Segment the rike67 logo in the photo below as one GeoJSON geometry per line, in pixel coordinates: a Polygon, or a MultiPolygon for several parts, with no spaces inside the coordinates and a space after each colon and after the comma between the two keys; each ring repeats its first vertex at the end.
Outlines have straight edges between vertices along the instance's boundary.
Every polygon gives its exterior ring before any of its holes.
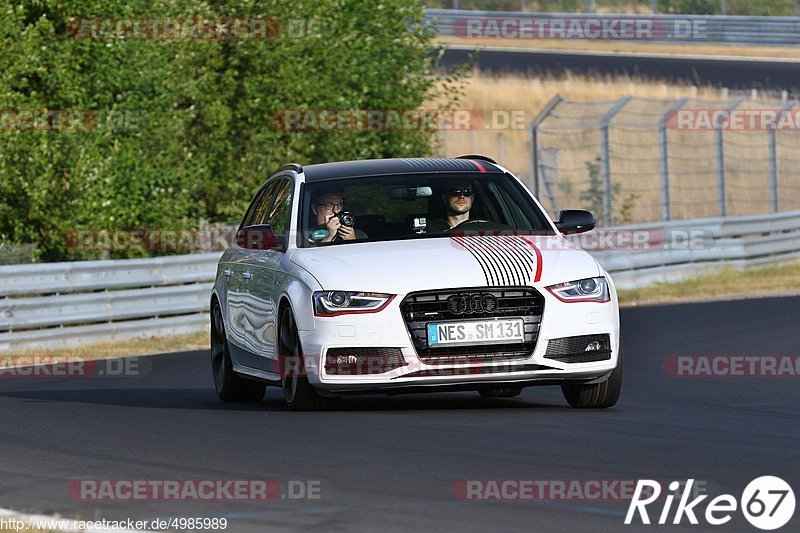
{"type": "MultiPolygon", "coordinates": [[[[710,525],[724,525],[732,519],[732,515],[740,509],[749,523],[760,530],[775,530],[784,526],[791,520],[795,509],[795,495],[790,485],[780,478],[773,476],[762,476],[751,481],[744,490],[739,501],[731,494],[722,494],[707,502],[704,513],[700,512],[701,504],[709,495],[699,495],[690,500],[694,479],[688,479],[683,490],[678,492],[684,484],[677,481],[671,482],[668,487],[670,492],[663,501],[663,506],[656,522],[663,525],[668,523],[671,515],[673,524],[678,526],[685,517],[690,524],[698,525],[698,514],[710,525]],[[680,500],[672,516],[672,505],[677,496],[680,500]]],[[[660,499],[662,491],[661,484],[654,480],[639,480],[624,522],[627,525],[631,524],[636,516],[644,524],[651,524],[651,520],[647,507],[660,499]]]]}

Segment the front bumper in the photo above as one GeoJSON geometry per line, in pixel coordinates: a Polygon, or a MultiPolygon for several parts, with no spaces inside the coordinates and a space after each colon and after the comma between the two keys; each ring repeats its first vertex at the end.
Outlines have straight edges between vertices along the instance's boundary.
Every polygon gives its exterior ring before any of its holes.
{"type": "Polygon", "coordinates": [[[581,302],[577,303],[564,303],[552,296],[548,291],[540,290],[545,300],[538,338],[532,353],[527,357],[510,360],[476,360],[470,357],[458,362],[427,364],[419,357],[401,311],[402,294],[382,311],[374,314],[356,314],[331,317],[314,317],[314,329],[299,332],[304,354],[308,379],[316,388],[333,393],[405,390],[469,389],[497,385],[521,386],[600,381],[616,367],[619,350],[619,320],[616,299],[606,303],[581,302]],[[395,348],[402,354],[403,365],[381,373],[338,374],[325,369],[326,355],[330,349],[362,349],[395,348]],[[610,358],[601,361],[579,362],[565,362],[546,357],[548,344],[551,339],[597,334],[609,336],[610,358]]]}

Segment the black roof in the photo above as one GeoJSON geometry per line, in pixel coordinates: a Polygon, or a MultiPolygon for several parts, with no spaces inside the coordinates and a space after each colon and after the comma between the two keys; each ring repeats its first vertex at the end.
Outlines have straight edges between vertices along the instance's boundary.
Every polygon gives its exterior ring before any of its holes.
{"type": "Polygon", "coordinates": [[[347,177],[359,177],[401,174],[472,173],[478,174],[485,173],[504,173],[501,169],[486,160],[470,159],[436,158],[398,158],[394,159],[376,159],[326,163],[304,166],[305,177],[307,182],[318,181],[347,177]]]}

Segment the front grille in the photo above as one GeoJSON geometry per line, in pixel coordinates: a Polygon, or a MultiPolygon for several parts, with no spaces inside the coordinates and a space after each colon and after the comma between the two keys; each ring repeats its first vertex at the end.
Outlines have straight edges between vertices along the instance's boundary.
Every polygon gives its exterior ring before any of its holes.
{"type": "Polygon", "coordinates": [[[463,363],[479,361],[486,361],[526,359],[532,355],[538,337],[544,306],[544,299],[538,291],[529,287],[479,287],[410,293],[402,302],[400,308],[420,360],[426,363],[463,363]],[[485,318],[502,318],[505,317],[522,317],[524,321],[524,343],[519,343],[440,347],[429,348],[427,340],[427,324],[485,318]],[[457,314],[449,309],[447,299],[452,296],[465,296],[475,294],[491,294],[496,300],[496,308],[490,311],[476,311],[457,314]]]}
{"type": "Polygon", "coordinates": [[[567,363],[578,363],[593,362],[611,359],[610,336],[606,334],[601,335],[587,335],[561,338],[549,340],[545,358],[551,359],[567,363]],[[593,343],[597,349],[586,351],[587,347],[593,343]]]}
{"type": "Polygon", "coordinates": [[[374,348],[363,347],[359,348],[331,348],[326,352],[325,367],[326,373],[330,375],[359,375],[382,374],[403,366],[407,365],[400,348],[374,348]]]}

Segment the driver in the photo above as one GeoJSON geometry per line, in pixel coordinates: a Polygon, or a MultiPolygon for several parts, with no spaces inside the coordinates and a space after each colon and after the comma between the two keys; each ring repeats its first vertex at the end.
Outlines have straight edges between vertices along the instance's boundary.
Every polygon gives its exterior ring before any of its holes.
{"type": "Polygon", "coordinates": [[[316,220],[317,226],[308,239],[309,243],[314,244],[329,243],[335,240],[349,241],[367,238],[365,233],[352,227],[344,226],[336,215],[344,209],[345,194],[341,192],[320,191],[312,197],[311,210],[316,220]]]}
{"type": "Polygon", "coordinates": [[[442,199],[446,207],[447,217],[443,219],[433,219],[427,224],[426,233],[435,233],[447,231],[470,219],[470,210],[472,209],[474,196],[474,190],[469,180],[456,180],[448,183],[444,193],[442,195],[442,199]]]}

